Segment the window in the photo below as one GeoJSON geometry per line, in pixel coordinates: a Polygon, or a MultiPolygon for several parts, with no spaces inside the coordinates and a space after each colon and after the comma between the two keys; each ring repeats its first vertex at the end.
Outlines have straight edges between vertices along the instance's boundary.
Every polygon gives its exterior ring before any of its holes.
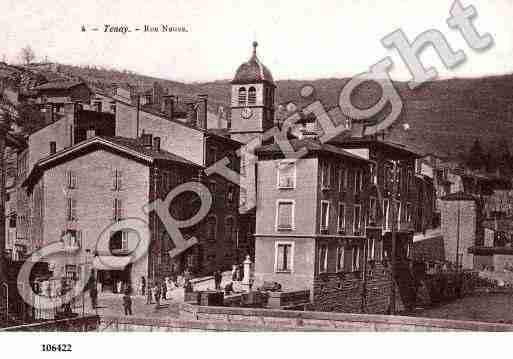
{"type": "Polygon", "coordinates": [[[321,200],[321,217],[320,228],[322,232],[322,230],[326,230],[328,229],[329,221],[329,202],[324,200],[321,200]]]}
{"type": "Polygon", "coordinates": [[[256,89],[254,87],[250,87],[248,91],[248,103],[249,105],[253,105],[256,104],[256,89]]]}
{"type": "Polygon", "coordinates": [[[368,260],[374,260],[375,258],[375,241],[374,237],[370,236],[368,240],[368,249],[367,253],[368,257],[368,260]]]}
{"type": "Polygon", "coordinates": [[[72,280],[76,280],[78,279],[78,275],[77,266],[75,265],[65,265],[65,277],[68,279],[72,280]]]}
{"type": "Polygon", "coordinates": [[[233,217],[229,217],[225,219],[225,240],[228,241],[234,241],[235,237],[235,230],[234,219],[233,217]]]}
{"type": "Polygon", "coordinates": [[[123,187],[123,172],[117,169],[112,172],[112,190],[115,191],[121,191],[123,187]]]}
{"type": "Polygon", "coordinates": [[[123,207],[122,200],[117,198],[116,197],[113,201],[113,220],[116,221],[120,221],[123,217],[123,207]]]}
{"type": "Polygon", "coordinates": [[[390,200],[386,199],[384,200],[383,201],[383,213],[382,224],[385,229],[388,229],[389,227],[389,201],[390,200]]]}
{"type": "Polygon", "coordinates": [[[344,203],[339,203],[338,208],[338,220],[337,227],[338,233],[345,233],[346,222],[345,219],[346,213],[345,209],[346,207],[344,203]]]}
{"type": "Polygon", "coordinates": [[[211,241],[215,241],[216,240],[217,230],[217,218],[214,216],[210,216],[207,220],[206,233],[207,231],[207,239],[211,241]]]}
{"type": "Polygon", "coordinates": [[[74,171],[66,171],[66,178],[67,188],[69,189],[73,189],[77,188],[77,177],[74,171]]]}
{"type": "Polygon", "coordinates": [[[406,202],[405,217],[406,222],[410,223],[412,220],[412,211],[411,207],[412,207],[411,203],[408,202],[407,204],[406,202]]]}
{"type": "Polygon", "coordinates": [[[354,205],[354,209],[353,226],[353,233],[356,235],[360,235],[361,227],[361,206],[359,205],[354,205]]]}
{"type": "Polygon", "coordinates": [[[322,189],[329,189],[330,187],[330,175],[331,165],[328,163],[323,163],[321,166],[321,185],[322,189]]]}
{"type": "Polygon", "coordinates": [[[392,189],[393,175],[392,165],[388,164],[385,164],[384,169],[384,187],[386,190],[390,190],[392,189]]]}
{"type": "Polygon", "coordinates": [[[63,235],[62,239],[63,243],[65,249],[70,250],[75,250],[81,247],[81,231],[73,230],[67,230],[63,235]]]}
{"type": "MultiPolygon", "coordinates": [[[[131,234],[132,230],[121,230],[112,233],[110,238],[109,247],[110,251],[114,254],[125,254],[129,252],[129,238],[131,234]]],[[[134,234],[134,238],[136,234],[134,231],[133,236],[134,234]]]]}
{"type": "Polygon", "coordinates": [[[238,98],[238,102],[239,106],[245,106],[246,104],[246,91],[245,87],[240,87],[242,88],[239,88],[238,98]]]}
{"type": "Polygon", "coordinates": [[[339,192],[341,192],[345,189],[346,185],[345,180],[346,180],[345,175],[346,177],[346,172],[345,168],[341,167],[339,170],[338,182],[339,192]]]}
{"type": "Polygon", "coordinates": [[[328,246],[325,244],[319,246],[319,253],[318,257],[319,263],[319,273],[326,273],[327,271],[327,264],[328,246]]]}
{"type": "Polygon", "coordinates": [[[276,219],[276,226],[278,230],[291,230],[294,226],[294,202],[290,200],[278,200],[278,209],[276,219]]]}
{"type": "Polygon", "coordinates": [[[86,139],[89,139],[96,136],[96,133],[94,128],[91,128],[86,131],[86,139]]]}
{"type": "Polygon", "coordinates": [[[337,272],[342,272],[344,269],[344,262],[345,250],[344,246],[340,245],[337,248],[337,268],[337,272]]]}
{"type": "Polygon", "coordinates": [[[397,228],[400,229],[401,221],[401,213],[402,209],[401,202],[399,201],[394,201],[395,205],[396,214],[396,218],[397,228]]]}
{"type": "Polygon", "coordinates": [[[290,161],[282,161],[278,166],[278,187],[281,189],[291,189],[295,187],[295,182],[296,170],[295,163],[290,161]]]}
{"type": "Polygon", "coordinates": [[[226,194],[226,201],[228,205],[230,207],[234,205],[235,194],[235,190],[234,186],[230,185],[229,184],[226,194]]]}
{"type": "Polygon", "coordinates": [[[281,242],[277,242],[275,250],[275,272],[280,272],[291,273],[293,269],[293,243],[288,242],[288,243],[281,242]]]}
{"type": "Polygon", "coordinates": [[[277,230],[292,230],[294,225],[294,202],[291,200],[278,200],[277,205],[277,213],[276,224],[277,230]]]}
{"type": "Polygon", "coordinates": [[[66,201],[66,217],[68,221],[73,221],[78,219],[77,216],[76,203],[76,199],[72,198],[67,198],[66,201]]]}
{"type": "Polygon", "coordinates": [[[352,271],[358,271],[360,268],[360,248],[358,247],[354,247],[352,253],[353,257],[352,260],[352,271]]]}
{"type": "Polygon", "coordinates": [[[378,178],[376,169],[376,165],[372,164],[370,166],[370,170],[371,182],[372,184],[377,185],[378,183],[378,178]]]}
{"type": "Polygon", "coordinates": [[[369,201],[369,223],[373,223],[375,224],[377,220],[377,200],[375,197],[371,197],[369,201]]]}
{"type": "Polygon", "coordinates": [[[354,191],[355,195],[357,193],[361,190],[361,174],[360,170],[355,170],[354,173],[354,191]]]}

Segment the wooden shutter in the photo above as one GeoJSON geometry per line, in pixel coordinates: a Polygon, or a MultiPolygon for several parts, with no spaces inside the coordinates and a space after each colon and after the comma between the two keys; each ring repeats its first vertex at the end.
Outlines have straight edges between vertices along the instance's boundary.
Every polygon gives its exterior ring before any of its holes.
{"type": "Polygon", "coordinates": [[[117,190],[117,170],[113,170],[112,173],[112,190],[117,190]]]}
{"type": "Polygon", "coordinates": [[[123,180],[122,171],[120,170],[118,171],[117,172],[117,191],[122,190],[123,184],[122,178],[123,180]]]}
{"type": "Polygon", "coordinates": [[[348,248],[346,247],[344,251],[344,264],[343,268],[345,272],[349,272],[352,271],[352,255],[353,250],[352,248],[348,248]]]}
{"type": "Polygon", "coordinates": [[[114,221],[117,219],[116,215],[117,217],[117,199],[113,199],[113,205],[112,218],[114,221]]]}
{"type": "Polygon", "coordinates": [[[77,210],[76,206],[77,202],[75,198],[74,200],[72,197],[71,202],[71,216],[73,220],[77,220],[78,219],[77,214],[77,210]]]}

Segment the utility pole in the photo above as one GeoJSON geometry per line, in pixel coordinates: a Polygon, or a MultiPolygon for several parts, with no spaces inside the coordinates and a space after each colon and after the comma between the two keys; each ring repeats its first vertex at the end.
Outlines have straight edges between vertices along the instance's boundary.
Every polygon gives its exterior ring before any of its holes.
{"type": "Polygon", "coordinates": [[[458,202],[457,213],[457,225],[456,232],[457,230],[456,236],[457,234],[456,243],[456,272],[459,272],[459,252],[460,232],[460,205],[461,203],[458,199],[457,204],[458,202]]]}
{"type": "MultiPolygon", "coordinates": [[[[5,255],[6,249],[6,241],[5,218],[5,199],[6,195],[5,184],[5,161],[6,135],[9,128],[4,114],[0,112],[0,172],[1,170],[0,179],[0,283],[8,283],[5,255]]],[[[6,293],[6,299],[2,298],[0,293],[0,303],[8,303],[8,293],[6,293]]],[[[8,308],[6,308],[7,312],[8,308]]]]}

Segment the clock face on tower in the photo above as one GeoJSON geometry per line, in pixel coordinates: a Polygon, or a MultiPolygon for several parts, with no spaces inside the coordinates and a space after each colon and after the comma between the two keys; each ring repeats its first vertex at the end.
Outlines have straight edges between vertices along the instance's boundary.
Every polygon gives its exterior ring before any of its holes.
{"type": "Polygon", "coordinates": [[[252,109],[248,107],[244,107],[241,112],[241,116],[245,119],[248,119],[252,117],[253,113],[252,109]]]}

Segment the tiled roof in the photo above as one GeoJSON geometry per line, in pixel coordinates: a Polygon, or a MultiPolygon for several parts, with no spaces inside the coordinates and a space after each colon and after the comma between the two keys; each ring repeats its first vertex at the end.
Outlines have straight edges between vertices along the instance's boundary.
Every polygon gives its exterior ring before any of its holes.
{"type": "MultiPolygon", "coordinates": [[[[289,141],[294,151],[298,151],[302,148],[306,148],[308,152],[317,153],[323,153],[347,157],[356,160],[361,161],[368,162],[368,160],[353,154],[349,152],[330,144],[322,143],[316,139],[293,139],[289,141]]],[[[282,150],[277,143],[273,143],[273,144],[261,146],[256,149],[255,152],[257,155],[276,154],[281,154],[282,150]]]]}
{"type": "Polygon", "coordinates": [[[48,82],[46,83],[33,88],[35,90],[66,90],[76,86],[80,84],[85,84],[81,81],[75,80],[58,80],[56,81],[48,82]]]}
{"type": "Polygon", "coordinates": [[[246,62],[240,65],[236,72],[235,76],[232,83],[258,83],[264,81],[274,84],[274,80],[270,71],[266,66],[261,63],[256,54],[256,48],[258,44],[255,41],[253,44],[254,49],[252,57],[246,62]]]}
{"type": "Polygon", "coordinates": [[[477,201],[476,197],[468,193],[467,193],[460,191],[461,192],[457,192],[450,194],[449,194],[441,198],[441,200],[446,201],[477,201]]]}
{"type": "Polygon", "coordinates": [[[126,147],[139,153],[157,160],[166,160],[185,164],[189,165],[198,166],[198,165],[182,157],[162,149],[158,150],[158,151],[152,148],[143,145],[140,140],[136,139],[121,137],[100,137],[117,144],[126,147]]]}

